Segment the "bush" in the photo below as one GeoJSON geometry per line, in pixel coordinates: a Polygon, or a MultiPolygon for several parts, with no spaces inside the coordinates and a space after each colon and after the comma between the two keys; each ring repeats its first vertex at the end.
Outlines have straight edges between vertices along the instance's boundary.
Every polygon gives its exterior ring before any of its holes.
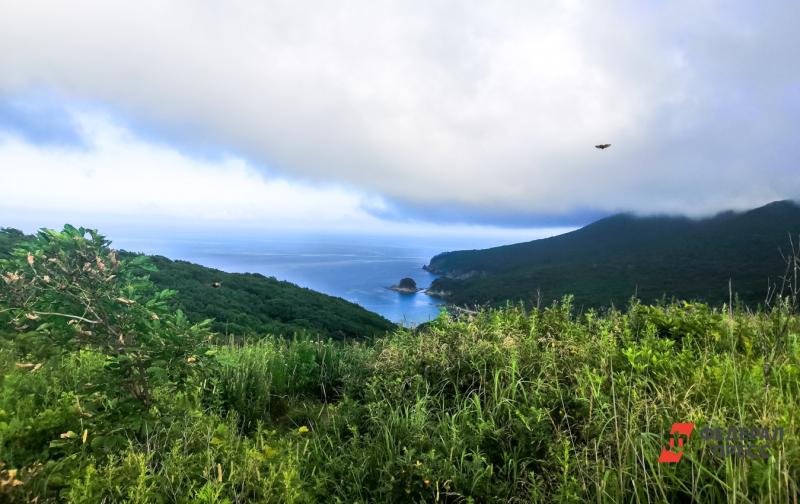
{"type": "Polygon", "coordinates": [[[147,262],[117,260],[101,236],[85,230],[66,228],[63,233],[42,232],[33,243],[0,263],[0,374],[0,501],[141,502],[725,502],[791,502],[800,490],[800,448],[797,405],[800,401],[800,320],[794,304],[777,299],[770,309],[752,313],[728,307],[719,310],[696,302],[642,305],[634,301],[627,311],[573,313],[571,297],[538,311],[515,305],[439,318],[419,331],[402,330],[366,343],[324,340],[302,333],[289,340],[268,335],[259,340],[207,344],[210,332],[165,307],[169,294],[157,291],[143,274],[147,262]],[[675,421],[707,426],[783,429],[783,436],[768,442],[769,458],[716,457],[698,434],[692,437],[679,464],[658,464],[658,456],[675,421]]]}

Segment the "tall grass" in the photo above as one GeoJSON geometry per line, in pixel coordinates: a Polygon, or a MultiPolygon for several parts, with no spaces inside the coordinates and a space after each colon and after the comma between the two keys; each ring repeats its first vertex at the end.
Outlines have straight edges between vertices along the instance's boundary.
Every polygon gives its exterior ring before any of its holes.
{"type": "Polygon", "coordinates": [[[529,314],[519,308],[485,311],[469,319],[440,319],[426,333],[397,333],[377,347],[362,418],[347,418],[314,439],[313,466],[323,474],[333,474],[329,490],[363,500],[538,501],[657,502],[694,501],[787,502],[797,497],[800,456],[797,440],[797,404],[800,399],[798,321],[793,317],[785,352],[768,357],[773,361],[769,377],[764,372],[766,357],[758,352],[757,338],[784,337],[771,332],[775,317],[788,316],[784,313],[727,315],[700,305],[687,304],[662,307],[633,306],[628,313],[571,315],[567,303],[529,314]],[[687,450],[686,461],[673,466],[656,463],[671,424],[676,421],[727,427],[784,427],[786,435],[769,460],[713,459],[697,434],[687,450]]]}
{"type": "MultiPolygon", "coordinates": [[[[633,305],[626,311],[574,313],[568,299],[545,309],[530,311],[514,306],[457,317],[443,315],[423,331],[402,330],[368,343],[320,342],[306,336],[288,340],[274,338],[217,346],[202,361],[204,370],[196,392],[163,405],[160,418],[140,433],[129,433],[125,447],[111,452],[86,448],[72,453],[73,470],[45,466],[13,490],[15,496],[55,496],[75,502],[688,502],[797,503],[800,479],[800,444],[797,437],[800,394],[800,319],[786,306],[759,313],[687,303],[652,306],[633,305]],[[714,456],[696,431],[677,465],[656,462],[674,421],[701,426],[783,428],[784,437],[769,444],[769,460],[714,456]]],[[[11,367],[9,359],[2,359],[5,373],[0,401],[6,420],[0,426],[0,459],[26,468],[60,455],[20,447],[19,428],[10,429],[9,416],[19,417],[20,425],[38,425],[35,408],[19,398],[23,391],[42,390],[38,408],[52,408],[73,383],[61,376],[84,376],[88,371],[69,371],[71,364],[48,362],[39,375],[11,367]]],[[[85,370],[98,365],[87,360],[85,370]]]]}
{"type": "Polygon", "coordinates": [[[232,411],[236,413],[244,430],[254,429],[256,424],[280,421],[294,408],[306,401],[327,403],[339,399],[347,386],[353,387],[363,382],[366,371],[363,365],[367,355],[362,345],[354,343],[348,345],[332,341],[313,340],[307,335],[299,335],[291,339],[268,337],[255,342],[238,343],[232,339],[227,345],[217,348],[214,354],[214,365],[208,374],[206,388],[210,389],[206,397],[223,412],[232,411]]]}

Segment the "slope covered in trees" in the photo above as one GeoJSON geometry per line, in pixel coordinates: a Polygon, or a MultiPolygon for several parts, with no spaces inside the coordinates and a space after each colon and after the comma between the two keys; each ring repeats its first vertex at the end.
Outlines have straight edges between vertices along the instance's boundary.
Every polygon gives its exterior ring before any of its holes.
{"type": "Polygon", "coordinates": [[[283,281],[255,273],[228,273],[184,261],[174,261],[161,256],[154,256],[149,259],[157,269],[149,274],[156,286],[178,290],[173,306],[182,309],[191,320],[214,319],[213,329],[221,333],[254,333],[284,335],[299,331],[304,331],[338,339],[345,338],[356,338],[380,335],[393,328],[393,324],[380,316],[344,299],[327,295],[283,281]],[[220,282],[217,288],[212,287],[213,282],[220,282]]]}
{"type": "MultiPolygon", "coordinates": [[[[159,256],[148,256],[141,266],[158,288],[178,290],[177,294],[168,300],[171,308],[183,310],[190,321],[197,322],[206,319],[213,319],[211,328],[222,334],[272,334],[289,336],[296,332],[312,332],[325,338],[359,338],[380,335],[392,329],[395,325],[378,315],[343,299],[326,295],[294,284],[258,274],[228,273],[184,261],[175,261],[159,256]]],[[[0,229],[0,258],[8,256],[13,248],[33,239],[14,229],[0,229]]],[[[133,258],[139,255],[124,251],[119,253],[120,258],[133,258]]]]}
{"type": "Polygon", "coordinates": [[[546,303],[572,293],[578,306],[623,306],[633,294],[648,303],[664,296],[718,303],[729,300],[729,279],[740,300],[752,306],[764,302],[769,280],[775,281],[783,275],[786,264],[779,251],[788,252],[790,235],[796,239],[800,233],[800,205],[783,200],[743,213],[726,212],[711,218],[696,220],[679,217],[637,217],[625,214],[603,219],[578,230],[555,237],[482,250],[447,252],[433,257],[426,269],[444,276],[434,281],[431,290],[446,293],[445,300],[455,304],[500,304],[508,300],[536,303],[538,298],[546,303]]]}
{"type": "Polygon", "coordinates": [[[573,503],[578,502],[793,502],[800,489],[800,326],[798,289],[777,299],[770,310],[753,312],[686,302],[654,307],[634,303],[625,310],[575,312],[569,298],[538,310],[509,306],[454,318],[444,313],[420,332],[398,328],[386,336],[366,341],[320,341],[311,335],[292,338],[268,337],[219,344],[207,322],[192,323],[169,307],[170,291],[161,290],[141,273],[147,257],[118,257],[101,236],[77,228],[40,234],[24,250],[0,261],[0,502],[314,503],[321,502],[573,503]],[[673,422],[691,424],[695,433],[676,449],[668,449],[673,422]],[[664,448],[683,453],[680,463],[658,463],[664,448]]]}

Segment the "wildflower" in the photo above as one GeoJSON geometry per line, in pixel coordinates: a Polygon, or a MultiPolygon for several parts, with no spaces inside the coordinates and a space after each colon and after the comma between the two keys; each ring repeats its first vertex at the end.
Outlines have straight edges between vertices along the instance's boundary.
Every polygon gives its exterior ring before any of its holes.
{"type": "Polygon", "coordinates": [[[14,283],[20,280],[22,277],[18,274],[14,272],[9,272],[4,275],[3,280],[8,284],[14,283]]]}
{"type": "MultiPolygon", "coordinates": [[[[5,472],[5,479],[0,478],[0,489],[7,486],[15,487],[23,484],[23,482],[16,478],[18,472],[17,469],[10,469],[5,472]]],[[[0,463],[0,467],[3,467],[2,463],[0,463]]]]}
{"type": "Polygon", "coordinates": [[[298,431],[300,434],[307,433],[309,430],[307,426],[303,425],[304,426],[299,427],[298,431]]]}
{"type": "Polygon", "coordinates": [[[186,359],[189,364],[195,363],[198,360],[193,356],[191,356],[186,359]]]}

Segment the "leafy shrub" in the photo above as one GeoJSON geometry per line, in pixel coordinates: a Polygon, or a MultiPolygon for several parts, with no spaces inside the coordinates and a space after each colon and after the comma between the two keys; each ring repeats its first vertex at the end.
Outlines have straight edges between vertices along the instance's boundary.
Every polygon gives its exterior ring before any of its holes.
{"type": "Polygon", "coordinates": [[[800,490],[800,448],[797,405],[800,400],[800,319],[792,303],[774,302],[771,309],[751,313],[736,307],[717,309],[695,303],[632,304],[627,311],[575,313],[569,297],[542,310],[513,305],[454,316],[444,314],[420,331],[402,330],[366,343],[333,341],[304,335],[218,343],[205,325],[195,325],[166,305],[169,295],[159,291],[142,275],[144,259],[115,260],[102,236],[68,227],[61,233],[45,232],[0,264],[0,479],[0,501],[139,502],[685,502],[791,502],[800,490]],[[675,420],[705,425],[783,428],[785,436],[770,445],[770,458],[759,460],[712,456],[703,440],[694,435],[680,464],[658,464],[657,457],[675,420]]]}
{"type": "Polygon", "coordinates": [[[6,285],[0,296],[0,301],[9,307],[4,318],[19,332],[33,331],[49,338],[56,348],[94,348],[109,357],[106,367],[110,377],[146,408],[151,406],[153,380],[181,385],[192,372],[193,353],[209,334],[203,324],[192,326],[179,314],[173,316],[165,310],[166,300],[175,293],[165,290],[157,291],[148,279],[137,274],[137,268],[147,268],[146,257],[137,257],[127,262],[119,260],[106,239],[95,231],[66,225],[63,232],[44,230],[0,265],[0,275],[6,285]]]}

